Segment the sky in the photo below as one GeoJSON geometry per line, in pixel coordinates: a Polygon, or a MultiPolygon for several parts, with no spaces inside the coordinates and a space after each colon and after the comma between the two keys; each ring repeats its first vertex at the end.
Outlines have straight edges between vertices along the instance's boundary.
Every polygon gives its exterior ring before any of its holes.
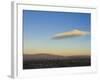
{"type": "Polygon", "coordinates": [[[90,19],[91,21],[91,14],[89,13],[85,13],[65,12],[61,12],[43,11],[25,10],[23,10],[23,38],[24,42],[23,53],[26,54],[40,54],[45,53],[49,54],[62,55],[66,56],[77,55],[90,55],[91,41],[91,34],[82,36],[83,33],[90,33],[91,28],[91,24],[90,19]],[[53,39],[52,37],[59,34],[63,34],[59,36],[63,37],[61,38],[63,39],[53,39]],[[66,35],[63,35],[64,34],[66,35]]]}

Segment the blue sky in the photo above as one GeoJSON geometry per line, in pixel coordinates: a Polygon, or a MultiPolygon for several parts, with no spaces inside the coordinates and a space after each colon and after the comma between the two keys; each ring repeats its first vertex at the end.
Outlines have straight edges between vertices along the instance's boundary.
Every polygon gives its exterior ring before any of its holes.
{"type": "Polygon", "coordinates": [[[42,52],[51,51],[51,52],[59,50],[66,51],[66,50],[81,51],[85,50],[88,51],[90,50],[90,35],[82,37],[71,38],[60,40],[52,40],[51,37],[57,33],[64,32],[73,31],[71,30],[77,29],[83,31],[85,31],[90,32],[91,24],[90,19],[91,21],[90,17],[91,19],[91,14],[87,13],[79,13],[63,12],[59,12],[43,11],[37,11],[27,10],[23,10],[23,26],[24,42],[24,53],[28,53],[28,51],[33,53],[39,52],[37,51],[42,52]]]}

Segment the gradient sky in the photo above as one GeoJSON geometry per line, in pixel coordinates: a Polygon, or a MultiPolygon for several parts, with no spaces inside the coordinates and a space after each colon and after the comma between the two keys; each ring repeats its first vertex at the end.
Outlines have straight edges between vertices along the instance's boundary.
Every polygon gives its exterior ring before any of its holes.
{"type": "Polygon", "coordinates": [[[90,35],[78,37],[62,39],[60,40],[55,40],[51,39],[53,35],[55,35],[57,33],[71,31],[77,29],[83,31],[91,32],[90,31],[91,25],[90,21],[91,15],[90,13],[79,13],[63,12],[39,11],[27,10],[23,10],[23,30],[24,50],[24,54],[34,54],[47,53],[51,54],[66,55],[66,56],[71,55],[90,55],[91,39],[90,40],[91,36],[90,35]]]}

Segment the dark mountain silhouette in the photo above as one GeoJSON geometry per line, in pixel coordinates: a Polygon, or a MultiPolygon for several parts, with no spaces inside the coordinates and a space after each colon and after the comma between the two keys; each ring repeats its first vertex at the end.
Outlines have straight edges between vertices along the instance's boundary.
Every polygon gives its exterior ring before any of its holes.
{"type": "Polygon", "coordinates": [[[24,54],[23,57],[24,60],[28,60],[37,59],[35,60],[39,59],[43,59],[41,60],[46,59],[61,59],[66,57],[64,56],[57,55],[47,54],[42,53],[40,54],[24,54]]]}
{"type": "Polygon", "coordinates": [[[63,56],[59,55],[47,54],[41,53],[39,54],[24,54],[23,57],[24,60],[42,60],[40,59],[44,60],[47,59],[48,60],[61,59],[73,59],[71,58],[75,59],[73,58],[77,59],[89,57],[90,56],[81,56],[83,55],[79,56],[81,55],[75,56],[63,56]]]}
{"type": "Polygon", "coordinates": [[[41,53],[39,54],[23,54],[23,69],[35,69],[39,68],[37,69],[42,68],[51,68],[64,67],[68,67],[83,66],[90,66],[91,64],[91,57],[86,55],[81,56],[83,55],[71,56],[62,56],[58,55],[48,54],[41,53]]]}

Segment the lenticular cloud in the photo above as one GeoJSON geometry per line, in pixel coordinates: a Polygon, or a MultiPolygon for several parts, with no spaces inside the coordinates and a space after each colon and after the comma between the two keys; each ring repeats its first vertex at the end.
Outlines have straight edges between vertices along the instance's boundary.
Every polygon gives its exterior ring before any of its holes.
{"type": "Polygon", "coordinates": [[[84,36],[89,35],[89,32],[83,31],[81,31],[77,29],[67,32],[58,33],[53,36],[52,39],[61,39],[73,37],[84,36]]]}

